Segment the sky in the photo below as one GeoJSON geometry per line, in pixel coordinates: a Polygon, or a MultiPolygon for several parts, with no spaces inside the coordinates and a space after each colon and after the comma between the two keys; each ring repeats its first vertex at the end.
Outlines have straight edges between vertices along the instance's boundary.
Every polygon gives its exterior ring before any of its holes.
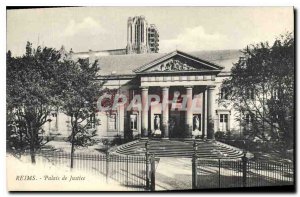
{"type": "Polygon", "coordinates": [[[18,56],[24,54],[27,40],[33,43],[33,47],[40,45],[59,49],[63,44],[67,50],[71,49],[75,52],[79,52],[91,50],[104,50],[125,48],[127,43],[127,18],[140,15],[145,16],[149,24],[155,24],[159,30],[160,42],[160,52],[169,52],[178,49],[186,52],[193,51],[209,50],[242,49],[247,45],[265,41],[273,42],[276,37],[288,31],[294,32],[294,19],[292,7],[74,7],[72,8],[54,8],[11,10],[7,10],[7,51],[11,49],[13,56],[18,56]]]}

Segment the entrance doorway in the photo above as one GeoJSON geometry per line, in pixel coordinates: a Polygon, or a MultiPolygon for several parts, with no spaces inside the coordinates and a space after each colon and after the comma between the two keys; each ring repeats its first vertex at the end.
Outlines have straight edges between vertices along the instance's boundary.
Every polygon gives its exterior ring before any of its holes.
{"type": "Polygon", "coordinates": [[[178,111],[171,111],[169,115],[169,132],[170,138],[184,138],[184,126],[183,124],[185,120],[184,119],[184,112],[178,111]]]}

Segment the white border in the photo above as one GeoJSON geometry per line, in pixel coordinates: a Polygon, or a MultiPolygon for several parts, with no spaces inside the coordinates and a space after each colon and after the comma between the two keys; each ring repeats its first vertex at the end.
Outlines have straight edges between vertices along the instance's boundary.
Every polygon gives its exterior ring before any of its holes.
{"type": "MultiPolygon", "coordinates": [[[[0,132],[1,146],[1,160],[0,165],[1,173],[0,192],[1,196],[6,196],[10,195],[6,190],[6,178],[5,155],[5,151],[6,147],[5,142],[5,129],[6,121],[5,123],[6,88],[5,84],[6,80],[5,64],[6,52],[6,29],[6,6],[295,6],[296,9],[300,7],[300,1],[294,0],[284,0],[286,1],[278,0],[269,1],[267,0],[250,0],[246,1],[240,0],[211,0],[203,1],[199,2],[195,0],[174,0],[170,1],[156,0],[147,1],[133,0],[108,0],[97,2],[94,0],[84,0],[79,1],[69,0],[53,0],[49,1],[33,0],[2,0],[0,3],[0,15],[1,13],[0,22],[0,41],[1,45],[0,50],[0,58],[1,68],[0,77],[1,83],[0,94],[1,108],[0,106],[1,113],[0,124],[1,128],[0,132]]],[[[56,196],[71,195],[79,195],[77,194],[59,194],[55,193],[56,196]]],[[[297,84],[297,91],[299,94],[299,84],[297,84]]],[[[300,123],[300,119],[298,116],[296,122],[300,123]]],[[[99,194],[97,193],[94,195],[108,195],[103,193],[99,194]]],[[[300,135],[297,130],[296,132],[298,139],[300,135]]],[[[297,70],[298,77],[299,75],[299,67],[297,70]]],[[[296,27],[300,24],[296,21],[296,27]]],[[[297,157],[299,157],[299,151],[297,151],[297,157]]],[[[201,193],[195,195],[205,195],[201,193]]],[[[297,57],[300,52],[297,51],[297,57]]],[[[27,195],[32,195],[32,193],[28,193],[27,195]]],[[[136,193],[136,195],[140,195],[140,193],[136,193]]],[[[160,195],[167,195],[165,194],[157,194],[160,195]]],[[[133,193],[129,193],[130,196],[133,193]]],[[[37,194],[38,196],[43,194],[37,194]]],[[[219,195],[218,193],[213,195],[219,195]]],[[[87,195],[85,194],[79,194],[82,195],[87,195]]],[[[266,194],[260,194],[263,195],[268,195],[266,194]]],[[[278,194],[282,196],[279,192],[278,194]]]]}

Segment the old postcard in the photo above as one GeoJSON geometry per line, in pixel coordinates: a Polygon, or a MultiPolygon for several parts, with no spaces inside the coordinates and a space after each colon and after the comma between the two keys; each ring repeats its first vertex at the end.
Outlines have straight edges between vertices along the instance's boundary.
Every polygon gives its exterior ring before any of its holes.
{"type": "Polygon", "coordinates": [[[6,135],[7,191],[178,191],[259,191],[267,186],[270,191],[280,190],[295,191],[295,74],[294,7],[69,7],[17,9],[7,7],[6,93],[6,135]]]}

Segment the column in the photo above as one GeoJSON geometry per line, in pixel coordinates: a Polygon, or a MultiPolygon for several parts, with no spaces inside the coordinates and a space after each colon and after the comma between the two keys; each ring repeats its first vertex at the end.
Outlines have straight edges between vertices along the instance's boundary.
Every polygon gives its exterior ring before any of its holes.
{"type": "Polygon", "coordinates": [[[214,112],[214,108],[213,106],[215,101],[214,98],[214,94],[213,89],[214,91],[215,86],[208,86],[207,91],[207,139],[214,139],[214,121],[213,117],[214,112]]]}
{"type": "Polygon", "coordinates": [[[162,130],[163,138],[169,138],[169,87],[162,87],[162,130]]]}
{"type": "Polygon", "coordinates": [[[207,93],[206,86],[203,92],[202,105],[202,120],[203,124],[202,125],[202,138],[205,139],[207,138],[207,93]]]}
{"type": "Polygon", "coordinates": [[[188,137],[192,137],[193,123],[193,116],[192,109],[193,95],[192,86],[188,86],[187,88],[186,86],[186,92],[187,102],[186,107],[187,105],[185,117],[186,123],[185,121],[186,135],[188,137]]]}
{"type": "Polygon", "coordinates": [[[141,101],[142,103],[142,109],[141,126],[141,136],[144,137],[148,137],[148,87],[141,87],[141,93],[142,99],[141,97],[142,101],[141,101]]]}

